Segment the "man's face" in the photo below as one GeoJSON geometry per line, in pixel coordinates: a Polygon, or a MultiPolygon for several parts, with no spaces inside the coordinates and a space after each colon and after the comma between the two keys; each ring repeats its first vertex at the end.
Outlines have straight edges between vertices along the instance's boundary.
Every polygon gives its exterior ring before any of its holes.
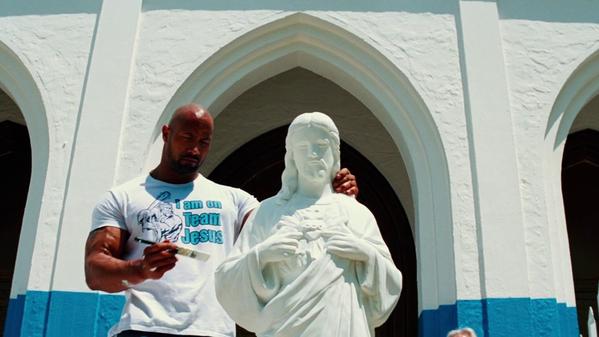
{"type": "Polygon", "coordinates": [[[175,171],[181,174],[187,174],[197,172],[208,154],[211,142],[213,128],[212,123],[204,119],[200,119],[187,123],[179,123],[163,129],[163,133],[167,155],[167,159],[171,168],[175,171]]]}
{"type": "Polygon", "coordinates": [[[312,181],[325,182],[330,182],[334,160],[330,137],[327,131],[319,127],[312,126],[303,128],[296,131],[292,137],[292,148],[293,158],[296,164],[299,175],[312,181]]]}
{"type": "Polygon", "coordinates": [[[161,212],[164,214],[171,214],[173,213],[171,204],[163,203],[159,205],[161,212]]]}

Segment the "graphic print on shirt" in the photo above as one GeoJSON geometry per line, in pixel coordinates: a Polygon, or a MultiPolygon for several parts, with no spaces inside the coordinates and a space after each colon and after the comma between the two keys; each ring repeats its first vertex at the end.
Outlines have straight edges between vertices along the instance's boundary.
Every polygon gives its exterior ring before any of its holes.
{"type": "Polygon", "coordinates": [[[221,218],[222,202],[217,200],[183,200],[175,199],[175,205],[177,210],[183,210],[182,214],[184,218],[184,230],[179,242],[186,244],[196,245],[209,243],[223,245],[223,236],[221,218]]]}
{"type": "Polygon", "coordinates": [[[142,210],[138,213],[137,218],[138,223],[142,228],[142,238],[156,242],[160,242],[167,240],[173,242],[177,241],[183,227],[183,222],[181,218],[175,214],[172,205],[166,201],[171,195],[171,193],[167,191],[163,191],[158,196],[150,205],[147,209],[142,210]]]}

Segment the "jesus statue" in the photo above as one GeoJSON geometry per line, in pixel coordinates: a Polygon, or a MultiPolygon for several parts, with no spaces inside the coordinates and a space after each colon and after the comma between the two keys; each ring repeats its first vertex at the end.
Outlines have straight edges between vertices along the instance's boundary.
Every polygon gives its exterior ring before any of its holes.
{"type": "Polygon", "coordinates": [[[215,285],[218,300],[226,311],[238,324],[262,337],[374,337],[374,328],[385,322],[398,301],[402,286],[402,275],[395,265],[381,235],[374,216],[367,208],[351,197],[334,192],[331,183],[340,166],[340,137],[337,127],[327,115],[316,112],[300,114],[290,125],[286,139],[285,169],[282,175],[282,187],[278,194],[266,200],[252,213],[240,235],[231,254],[217,269],[215,285]]]}

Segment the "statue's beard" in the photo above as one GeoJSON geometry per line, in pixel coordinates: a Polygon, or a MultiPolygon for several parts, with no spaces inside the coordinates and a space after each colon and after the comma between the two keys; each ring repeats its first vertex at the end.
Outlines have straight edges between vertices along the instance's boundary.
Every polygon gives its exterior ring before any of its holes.
{"type": "Polygon", "coordinates": [[[325,182],[329,180],[330,176],[330,169],[322,159],[317,161],[313,161],[305,163],[302,168],[298,168],[298,173],[306,179],[316,182],[325,182]]]}

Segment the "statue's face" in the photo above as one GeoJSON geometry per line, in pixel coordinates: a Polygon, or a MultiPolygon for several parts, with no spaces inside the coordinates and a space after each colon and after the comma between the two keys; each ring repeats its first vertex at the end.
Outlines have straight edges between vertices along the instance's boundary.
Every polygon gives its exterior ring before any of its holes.
{"type": "Polygon", "coordinates": [[[327,183],[331,182],[332,170],[334,163],[334,159],[330,137],[327,131],[319,127],[312,126],[296,130],[292,137],[292,144],[293,158],[297,167],[298,174],[304,178],[316,182],[327,183]]]}

